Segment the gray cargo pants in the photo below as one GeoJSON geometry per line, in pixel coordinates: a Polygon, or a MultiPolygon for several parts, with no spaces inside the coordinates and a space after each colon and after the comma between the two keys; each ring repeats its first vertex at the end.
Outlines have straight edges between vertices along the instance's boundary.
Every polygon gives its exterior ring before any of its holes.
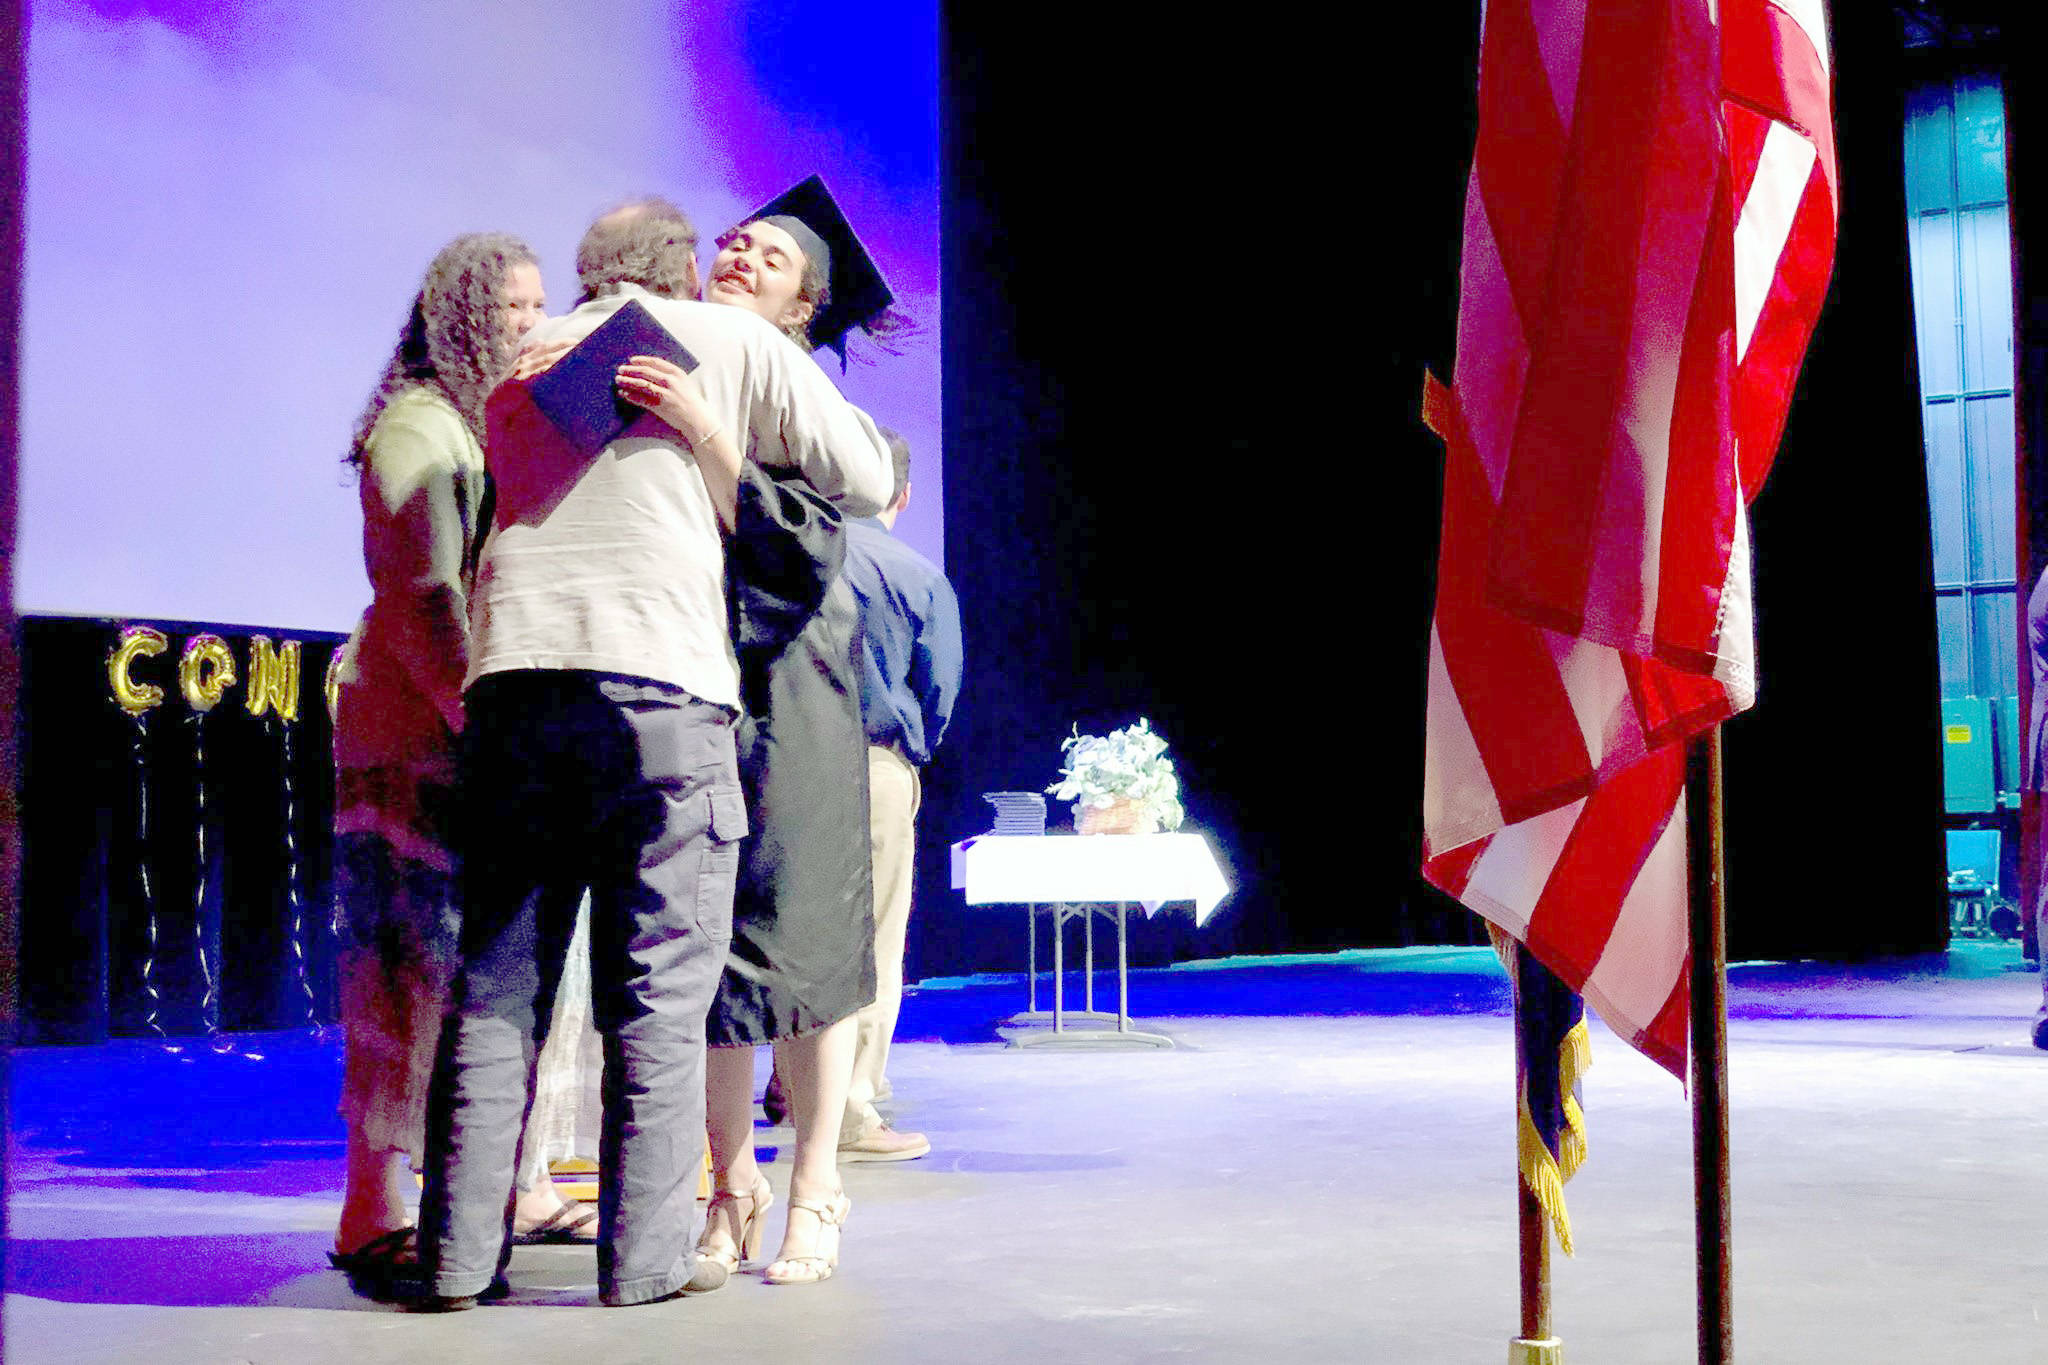
{"type": "Polygon", "coordinates": [[[685,1285],[694,1266],[695,1198],[704,1140],[704,1019],[728,953],[738,841],[747,829],[729,712],[665,685],[578,671],[531,671],[488,675],[468,691],[463,776],[463,960],[443,1029],[429,1101],[420,1247],[431,1293],[451,1297],[482,1293],[507,1262],[518,1145],[532,1093],[534,1059],[547,1025],[573,924],[577,888],[589,888],[593,1013],[604,1047],[597,1284],[603,1303],[625,1305],[660,1299],[685,1285]]]}

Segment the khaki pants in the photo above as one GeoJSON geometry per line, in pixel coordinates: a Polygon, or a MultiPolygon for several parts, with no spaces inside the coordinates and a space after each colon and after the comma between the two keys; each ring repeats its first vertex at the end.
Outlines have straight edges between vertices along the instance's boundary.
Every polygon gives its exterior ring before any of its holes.
{"type": "Polygon", "coordinates": [[[870,746],[869,760],[876,966],[876,999],[858,1013],[856,1051],[841,1137],[842,1142],[855,1139],[883,1122],[874,1106],[877,1097],[887,1095],[886,1064],[901,1005],[904,958],[914,876],[915,820],[922,794],[917,769],[893,749],[870,746]]]}

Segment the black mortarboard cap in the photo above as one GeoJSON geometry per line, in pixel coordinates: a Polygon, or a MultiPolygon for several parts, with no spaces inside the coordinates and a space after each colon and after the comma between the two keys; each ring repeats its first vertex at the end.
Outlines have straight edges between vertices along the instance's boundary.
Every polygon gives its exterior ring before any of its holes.
{"type": "Polygon", "coordinates": [[[668,359],[687,372],[697,368],[697,359],[637,301],[629,300],[531,383],[532,400],[548,419],[585,457],[593,457],[646,411],[618,396],[615,371],[633,355],[646,354],[668,359]]]}
{"type": "MultiPolygon", "coordinates": [[[[894,296],[879,270],[820,176],[813,174],[747,216],[741,224],[783,217],[794,219],[823,242],[828,254],[828,295],[825,307],[813,319],[807,331],[814,346],[834,349],[844,358],[844,338],[851,329],[871,322],[894,302],[894,296]]],[[[792,231],[807,252],[812,246],[792,231]]]]}

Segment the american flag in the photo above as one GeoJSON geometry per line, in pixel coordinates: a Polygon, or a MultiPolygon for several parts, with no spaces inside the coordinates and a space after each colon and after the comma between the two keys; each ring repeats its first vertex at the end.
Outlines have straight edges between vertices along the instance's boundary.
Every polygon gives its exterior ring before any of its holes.
{"type": "Polygon", "coordinates": [[[1823,0],[1487,0],[1480,63],[1478,137],[1466,203],[1456,366],[1450,389],[1428,381],[1424,416],[1447,443],[1444,524],[1430,661],[1425,798],[1425,876],[1514,937],[1651,1059],[1681,1075],[1686,1061],[1688,941],[1684,741],[1751,704],[1755,693],[1746,503],[1764,480],[1831,271],[1838,199],[1823,0]]]}

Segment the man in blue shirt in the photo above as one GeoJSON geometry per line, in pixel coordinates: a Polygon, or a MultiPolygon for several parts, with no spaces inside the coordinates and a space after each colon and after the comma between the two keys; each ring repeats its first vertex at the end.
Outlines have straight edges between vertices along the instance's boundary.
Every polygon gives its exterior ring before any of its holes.
{"type": "Polygon", "coordinates": [[[910,496],[909,447],[900,435],[882,427],[894,464],[894,493],[888,506],[874,518],[847,521],[844,575],[858,602],[861,626],[861,706],[869,747],[877,995],[859,1014],[854,1071],[838,1148],[841,1162],[909,1160],[926,1154],[931,1146],[922,1134],[893,1131],[874,1108],[890,1095],[885,1065],[901,1002],[904,953],[914,878],[914,823],[920,797],[919,771],[941,741],[962,681],[962,638],[957,598],[940,569],[889,533],[910,496]]]}

